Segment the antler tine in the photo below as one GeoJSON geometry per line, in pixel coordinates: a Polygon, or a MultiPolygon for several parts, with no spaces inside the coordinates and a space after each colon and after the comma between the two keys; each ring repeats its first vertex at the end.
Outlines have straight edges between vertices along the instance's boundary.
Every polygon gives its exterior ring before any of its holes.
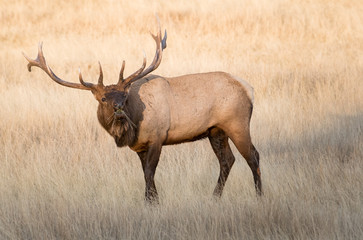
{"type": "Polygon", "coordinates": [[[164,50],[167,46],[166,42],[167,38],[167,32],[165,28],[165,31],[164,36],[161,42],[162,46],[162,50],[164,50]]]}
{"type": "MultiPolygon", "coordinates": [[[[153,61],[149,68],[152,69],[151,71],[157,68],[159,65],[161,61],[162,50],[163,50],[161,41],[161,32],[158,32],[160,33],[156,36],[153,36],[154,39],[156,43],[157,48],[155,56],[153,61]]],[[[166,38],[165,40],[165,46],[166,44],[166,38]]]]}
{"type": "Polygon", "coordinates": [[[91,83],[85,82],[83,79],[82,74],[80,68],[79,69],[79,80],[82,85],[81,86],[87,87],[89,90],[97,88],[95,87],[97,86],[91,83]]]}
{"type": "Polygon", "coordinates": [[[38,66],[40,63],[40,55],[42,51],[41,48],[42,50],[42,43],[41,41],[38,45],[38,54],[36,59],[34,60],[30,59],[23,51],[22,53],[25,58],[26,58],[29,63],[27,64],[27,68],[30,73],[31,71],[31,67],[34,66],[38,66]]]}
{"type": "Polygon", "coordinates": [[[146,56],[144,51],[143,63],[140,69],[139,69],[122,81],[125,87],[129,85],[133,81],[137,79],[139,79],[139,75],[142,73],[146,66],[146,56]]]}
{"type": "Polygon", "coordinates": [[[162,52],[166,47],[166,42],[167,36],[166,29],[163,39],[162,38],[159,18],[156,16],[158,24],[158,30],[156,35],[155,35],[151,33],[151,35],[155,41],[156,45],[156,50],[154,58],[152,62],[148,68],[144,70],[146,63],[146,57],[144,56],[143,66],[137,71],[128,77],[124,80],[123,81],[124,62],[121,70],[118,85],[122,85],[126,88],[128,86],[133,82],[145,76],[156,69],[160,64],[161,62],[162,56],[162,52]]]}
{"type": "Polygon", "coordinates": [[[23,51],[23,56],[26,58],[29,63],[27,65],[28,71],[31,72],[31,67],[33,67],[33,66],[41,68],[43,70],[49,75],[49,67],[48,67],[44,57],[43,55],[42,46],[43,43],[41,42],[39,42],[38,47],[38,54],[36,59],[34,60],[30,59],[23,51]]]}
{"type": "MultiPolygon", "coordinates": [[[[42,50],[42,42],[40,42],[38,46],[38,54],[36,59],[34,60],[31,59],[23,53],[24,56],[27,60],[29,62],[27,66],[29,72],[31,71],[31,67],[36,66],[34,67],[38,67],[41,69],[53,80],[57,83],[64,86],[74,88],[85,90],[91,90],[96,87],[95,86],[95,85],[81,81],[82,84],[69,82],[65,81],[61,79],[57,76],[56,75],[47,64],[42,50]]],[[[82,78],[81,73],[80,75],[80,81],[82,78]]]]}
{"type": "Polygon", "coordinates": [[[103,87],[104,87],[103,82],[103,74],[102,67],[100,62],[98,62],[99,66],[99,71],[100,73],[98,81],[98,86],[103,87]]]}
{"type": "MultiPolygon", "coordinates": [[[[160,65],[162,58],[162,52],[166,47],[166,34],[165,35],[162,41],[161,38],[161,34],[160,27],[157,35],[155,35],[151,34],[156,44],[156,50],[154,58],[151,64],[150,65],[139,77],[140,78],[147,75],[148,74],[156,69],[160,65]]],[[[165,34],[166,32],[166,30],[165,29],[165,34]]]]}
{"type": "Polygon", "coordinates": [[[117,85],[121,84],[124,80],[123,75],[125,67],[125,62],[124,59],[122,65],[119,76],[119,80],[117,84],[117,85]]]}
{"type": "Polygon", "coordinates": [[[103,82],[103,74],[102,67],[100,62],[98,62],[99,66],[100,75],[98,80],[98,84],[96,85],[95,85],[91,83],[85,82],[83,79],[80,68],[79,69],[79,80],[82,85],[90,88],[94,89],[98,87],[102,87],[102,88],[104,87],[103,82]]]}

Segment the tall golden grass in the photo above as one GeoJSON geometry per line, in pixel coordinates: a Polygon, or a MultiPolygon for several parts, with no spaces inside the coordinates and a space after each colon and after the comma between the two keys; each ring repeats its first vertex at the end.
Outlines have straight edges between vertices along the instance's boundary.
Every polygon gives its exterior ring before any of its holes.
{"type": "Polygon", "coordinates": [[[163,2],[139,0],[129,1],[90,1],[0,0],[0,35],[0,239],[361,239],[363,235],[363,19],[363,1],[285,0],[169,1],[163,2]],[[144,48],[150,62],[154,52],[154,44],[147,32],[156,30],[155,13],[159,15],[162,24],[168,31],[168,46],[156,74],[174,76],[189,73],[222,70],[246,79],[255,88],[255,103],[252,121],[252,137],[261,155],[264,196],[258,199],[254,191],[252,175],[243,158],[234,150],[237,160],[228,180],[222,199],[217,201],[211,197],[219,172],[218,162],[207,140],[164,148],[156,175],[156,184],[161,196],[160,206],[146,207],[143,201],[144,179],[137,155],[127,148],[117,149],[113,141],[99,125],[96,118],[97,103],[89,92],[69,89],[57,85],[38,69],[28,74],[22,52],[35,58],[39,40],[44,42],[44,52],[49,64],[55,72],[68,81],[77,81],[77,70],[80,65],[85,79],[95,82],[98,75],[97,60],[103,64],[106,83],[115,83],[123,58],[127,61],[126,74],[140,67],[144,48]]]}

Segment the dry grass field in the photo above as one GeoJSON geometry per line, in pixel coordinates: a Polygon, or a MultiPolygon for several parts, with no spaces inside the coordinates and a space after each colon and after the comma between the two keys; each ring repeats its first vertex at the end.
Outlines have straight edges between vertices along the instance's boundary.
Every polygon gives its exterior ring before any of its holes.
{"type": "Polygon", "coordinates": [[[130,1],[96,0],[88,1],[0,0],[0,239],[363,239],[363,2],[358,0],[286,0],[166,1],[162,2],[139,0],[130,1]],[[36,56],[38,42],[43,41],[43,50],[49,64],[58,75],[69,81],[78,82],[78,66],[82,69],[85,80],[96,82],[98,77],[98,60],[102,63],[106,84],[117,82],[122,60],[126,59],[126,74],[133,72],[141,65],[144,49],[150,63],[155,51],[154,43],[148,32],[156,30],[155,13],[159,15],[162,27],[168,29],[168,46],[164,53],[162,62],[155,74],[169,76],[221,70],[245,79],[255,88],[255,105],[251,124],[253,141],[261,156],[261,166],[264,195],[261,199],[256,196],[251,172],[243,158],[234,150],[237,160],[232,170],[221,201],[211,197],[219,174],[219,164],[207,140],[174,146],[164,147],[156,174],[156,182],[161,201],[158,206],[151,207],[144,204],[144,180],[140,162],[136,154],[127,148],[118,149],[113,140],[99,125],[96,115],[97,103],[89,92],[66,88],[54,83],[39,68],[28,73],[22,51],[32,58],[36,56]]]}

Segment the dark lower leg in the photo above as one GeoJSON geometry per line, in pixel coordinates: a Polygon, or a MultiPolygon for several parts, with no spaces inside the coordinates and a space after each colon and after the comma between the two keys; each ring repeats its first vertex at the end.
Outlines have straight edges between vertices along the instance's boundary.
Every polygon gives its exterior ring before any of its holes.
{"type": "Polygon", "coordinates": [[[211,131],[211,135],[209,137],[212,147],[219,161],[220,165],[220,173],[217,184],[214,190],[213,194],[218,197],[222,196],[223,189],[227,180],[229,174],[232,167],[234,163],[235,159],[230,148],[227,135],[220,129],[215,129],[211,131]]]}
{"type": "Polygon", "coordinates": [[[155,170],[154,172],[146,173],[144,174],[146,186],[145,187],[145,200],[150,203],[157,203],[159,202],[158,195],[155,184],[154,179],[155,170]]]}
{"type": "Polygon", "coordinates": [[[156,169],[159,159],[161,151],[161,146],[151,146],[147,151],[138,153],[139,156],[141,161],[144,173],[145,185],[145,200],[149,203],[158,203],[158,195],[155,184],[154,179],[154,177],[156,169]]]}
{"type": "Polygon", "coordinates": [[[259,154],[258,152],[252,144],[251,151],[251,155],[249,160],[247,160],[248,164],[250,167],[252,171],[255,185],[256,191],[258,195],[262,195],[262,187],[261,178],[261,174],[259,166],[259,154]]]}
{"type": "Polygon", "coordinates": [[[214,190],[213,195],[219,197],[221,197],[224,187],[230,171],[231,167],[227,167],[223,168],[221,166],[219,178],[218,179],[217,184],[214,190]]]}

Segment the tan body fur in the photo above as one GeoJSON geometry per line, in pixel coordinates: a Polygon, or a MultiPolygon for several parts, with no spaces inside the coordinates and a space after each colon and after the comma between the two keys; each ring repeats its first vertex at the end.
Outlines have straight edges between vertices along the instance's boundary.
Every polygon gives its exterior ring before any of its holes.
{"type": "Polygon", "coordinates": [[[140,85],[139,92],[133,91],[133,87],[131,87],[129,99],[134,94],[138,95],[146,107],[143,114],[144,120],[141,124],[137,142],[133,145],[129,147],[137,152],[144,150],[145,146],[162,141],[163,145],[175,144],[189,141],[207,132],[209,128],[216,127],[221,128],[229,135],[243,131],[245,135],[249,135],[249,123],[252,104],[252,99],[249,97],[251,89],[247,88],[235,78],[229,74],[221,72],[214,72],[212,73],[196,74],[170,78],[165,78],[157,76],[153,76],[150,80],[140,80],[134,83],[135,87],[140,85]]]}

